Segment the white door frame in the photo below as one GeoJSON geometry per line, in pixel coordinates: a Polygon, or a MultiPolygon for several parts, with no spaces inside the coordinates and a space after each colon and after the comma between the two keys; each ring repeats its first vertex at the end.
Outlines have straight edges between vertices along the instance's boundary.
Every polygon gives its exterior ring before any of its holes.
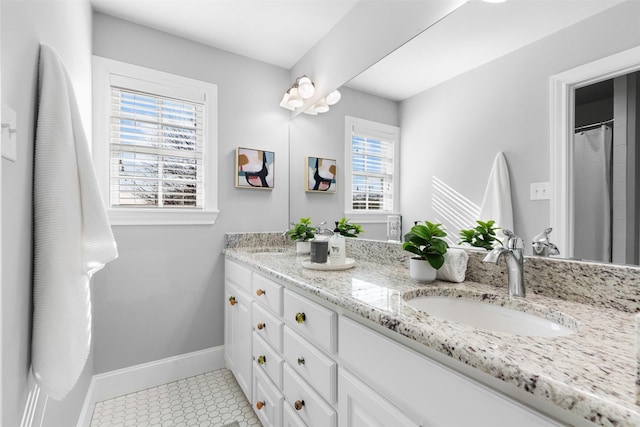
{"type": "Polygon", "coordinates": [[[550,128],[550,180],[552,189],[550,203],[550,224],[554,231],[555,241],[564,257],[570,258],[574,257],[574,234],[572,217],[574,217],[573,180],[573,151],[575,120],[574,106],[575,102],[575,89],[640,70],[640,46],[638,46],[552,76],[550,80],[551,89],[550,128]]]}

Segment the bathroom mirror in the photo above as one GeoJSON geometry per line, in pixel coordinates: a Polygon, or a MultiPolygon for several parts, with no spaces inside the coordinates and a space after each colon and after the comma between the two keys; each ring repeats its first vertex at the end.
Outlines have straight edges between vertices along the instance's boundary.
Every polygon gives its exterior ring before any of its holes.
{"type": "MultiPolygon", "coordinates": [[[[566,29],[523,47],[487,64],[478,64],[477,68],[430,88],[431,101],[419,95],[399,102],[372,95],[385,91],[365,90],[357,84],[358,78],[342,87],[343,100],[324,115],[312,116],[300,115],[290,122],[290,219],[294,220],[303,215],[326,222],[344,215],[344,193],[340,190],[348,183],[341,182],[344,153],[344,116],[348,115],[400,126],[402,143],[406,134],[415,139],[414,132],[425,130],[414,125],[407,129],[408,123],[419,119],[433,127],[433,131],[423,136],[424,140],[439,141],[429,150],[439,160],[429,175],[412,178],[407,166],[415,156],[407,156],[407,150],[416,148],[402,145],[401,206],[404,233],[411,221],[436,217],[429,194],[433,188],[432,176],[438,178],[459,196],[477,204],[481,202],[490,168],[497,151],[504,151],[509,165],[514,212],[514,229],[526,242],[550,225],[550,200],[530,200],[530,184],[550,181],[549,142],[550,127],[549,79],[554,74],[640,44],[637,22],[628,14],[637,12],[638,2],[632,1],[608,2],[611,7],[579,22],[568,22],[566,29]],[[337,159],[338,173],[338,191],[332,195],[305,194],[297,164],[303,154],[337,159]],[[597,43],[585,36],[590,20],[595,24],[604,20],[607,28],[617,28],[618,35],[609,36],[596,29],[596,33],[605,35],[597,43]],[[553,55],[545,54],[549,44],[553,44],[553,55]],[[537,50],[543,57],[531,55],[537,50]]],[[[376,233],[364,233],[363,238],[385,239],[386,225],[363,224],[366,230],[376,228],[376,233]]],[[[442,50],[455,58],[458,46],[447,44],[447,39],[440,39],[436,42],[445,45],[442,50]]],[[[566,7],[582,7],[579,2],[554,2],[566,7]]],[[[450,16],[475,5],[471,1],[450,16]]],[[[422,36],[428,36],[431,28],[422,36]]]]}

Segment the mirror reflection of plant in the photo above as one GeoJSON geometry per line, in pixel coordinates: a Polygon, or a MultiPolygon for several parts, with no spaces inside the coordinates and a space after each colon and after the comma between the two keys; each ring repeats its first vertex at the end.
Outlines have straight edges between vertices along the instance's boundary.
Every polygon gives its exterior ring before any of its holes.
{"type": "Polygon", "coordinates": [[[475,228],[469,229],[464,229],[460,231],[460,235],[461,239],[458,244],[467,243],[474,247],[483,248],[487,250],[492,250],[496,245],[501,246],[502,244],[499,238],[496,237],[496,230],[500,230],[500,227],[494,227],[495,221],[493,220],[489,220],[485,222],[478,220],[475,222],[478,224],[475,228]]]}
{"type": "Polygon", "coordinates": [[[410,231],[405,236],[405,241],[402,246],[404,250],[406,250],[414,254],[418,257],[427,261],[433,268],[438,269],[444,264],[444,255],[449,247],[444,238],[448,234],[441,228],[443,224],[435,224],[425,220],[424,225],[418,223],[412,227],[410,231]]]}
{"type": "Polygon", "coordinates": [[[311,225],[311,219],[302,217],[298,223],[292,223],[293,227],[285,232],[292,240],[297,241],[307,241],[315,237],[316,228],[311,225]]]}
{"type": "Polygon", "coordinates": [[[357,235],[364,232],[361,225],[357,224],[349,223],[350,219],[342,217],[340,221],[336,222],[336,227],[342,236],[349,237],[357,237],[357,235]]]}

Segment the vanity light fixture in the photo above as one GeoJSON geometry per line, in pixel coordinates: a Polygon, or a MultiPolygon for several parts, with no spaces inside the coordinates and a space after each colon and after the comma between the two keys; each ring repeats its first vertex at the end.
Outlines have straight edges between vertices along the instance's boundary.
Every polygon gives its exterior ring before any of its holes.
{"type": "MultiPolygon", "coordinates": [[[[305,75],[297,78],[294,83],[285,93],[279,105],[283,108],[293,111],[297,108],[304,106],[304,100],[311,98],[315,93],[315,84],[305,75]]],[[[325,97],[316,102],[315,104],[303,112],[307,114],[315,115],[329,111],[330,105],[334,105],[341,99],[341,95],[338,90],[334,90],[325,97]]]]}
{"type": "Polygon", "coordinates": [[[305,75],[297,78],[292,86],[284,94],[280,104],[281,107],[288,109],[292,111],[304,104],[304,100],[312,97],[315,92],[315,84],[305,75]]]}

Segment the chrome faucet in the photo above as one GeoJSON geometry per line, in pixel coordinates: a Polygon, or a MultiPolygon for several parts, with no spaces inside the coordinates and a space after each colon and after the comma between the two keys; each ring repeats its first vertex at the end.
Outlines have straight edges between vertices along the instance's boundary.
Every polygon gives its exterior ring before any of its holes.
{"type": "Polygon", "coordinates": [[[503,254],[506,258],[508,281],[508,296],[525,297],[524,268],[523,267],[524,259],[522,240],[509,230],[503,229],[503,233],[507,238],[507,247],[497,247],[491,250],[484,258],[482,262],[494,262],[496,265],[503,254]]]}
{"type": "Polygon", "coordinates": [[[541,256],[559,255],[559,250],[557,246],[549,241],[549,235],[553,228],[546,228],[545,231],[537,235],[532,239],[533,252],[534,255],[541,256]]]}

